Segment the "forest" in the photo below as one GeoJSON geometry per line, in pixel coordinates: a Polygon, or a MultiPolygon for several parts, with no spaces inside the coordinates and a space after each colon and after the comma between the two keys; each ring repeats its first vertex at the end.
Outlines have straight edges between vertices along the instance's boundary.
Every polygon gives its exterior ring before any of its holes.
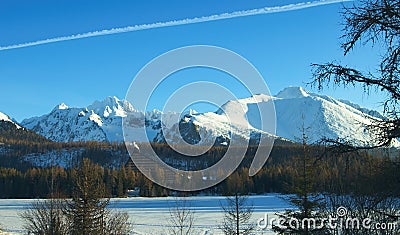
{"type": "MultiPolygon", "coordinates": [[[[73,192],[72,176],[76,168],[74,164],[78,165],[85,158],[90,160],[104,183],[108,197],[125,197],[129,189],[140,188],[140,196],[165,196],[177,194],[150,181],[135,168],[128,164],[117,167],[109,167],[107,163],[112,160],[115,152],[120,153],[124,145],[89,142],[91,143],[75,143],[61,144],[61,147],[86,148],[70,167],[57,166],[51,167],[0,167],[0,198],[47,198],[54,192],[69,198],[73,192]]],[[[312,184],[311,193],[346,194],[351,193],[370,194],[383,193],[393,195],[399,195],[400,187],[400,173],[397,169],[400,163],[395,150],[385,149],[373,151],[369,150],[345,153],[333,153],[321,146],[307,145],[307,165],[308,175],[312,184]]],[[[232,175],[218,185],[203,191],[193,192],[192,194],[227,195],[237,192],[244,194],[260,194],[272,192],[290,194],[297,192],[298,182],[303,173],[304,146],[297,144],[292,145],[274,146],[271,155],[262,170],[253,177],[249,177],[248,170],[253,156],[257,147],[249,147],[241,165],[232,175]]],[[[180,155],[170,148],[161,145],[157,145],[153,148],[163,156],[163,160],[171,165],[177,165],[182,166],[182,162],[190,162],[183,165],[192,169],[197,169],[214,164],[227,150],[223,147],[214,147],[201,157],[190,159],[180,155]]],[[[18,144],[18,150],[29,152],[38,150],[47,151],[54,148],[60,147],[60,143],[43,143],[33,144],[18,144]]],[[[130,162],[129,156],[126,152],[123,156],[126,163],[130,162]]],[[[14,160],[18,159],[18,155],[13,155],[14,160]]]]}

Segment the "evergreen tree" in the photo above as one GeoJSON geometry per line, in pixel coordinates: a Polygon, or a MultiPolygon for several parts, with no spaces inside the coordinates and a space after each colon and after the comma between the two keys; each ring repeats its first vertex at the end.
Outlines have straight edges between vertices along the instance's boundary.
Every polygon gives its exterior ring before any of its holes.
{"type": "Polygon", "coordinates": [[[84,159],[80,164],[79,168],[73,171],[74,189],[71,201],[68,201],[65,211],[69,220],[70,232],[77,235],[103,234],[106,207],[109,202],[109,198],[103,199],[106,194],[104,184],[99,174],[99,172],[94,169],[95,167],[88,159],[84,159]]]}
{"type": "Polygon", "coordinates": [[[327,234],[327,231],[325,221],[322,219],[327,216],[323,213],[324,207],[323,199],[317,194],[312,194],[314,181],[312,180],[315,176],[315,160],[309,156],[309,147],[307,143],[307,139],[306,131],[303,123],[302,128],[302,142],[303,152],[302,156],[298,157],[296,163],[300,173],[296,178],[293,191],[295,192],[295,196],[290,196],[288,199],[290,204],[291,204],[296,208],[287,210],[283,213],[277,213],[280,222],[282,223],[273,225],[273,230],[279,234],[297,234],[301,235],[318,234],[327,234]]]}
{"type": "Polygon", "coordinates": [[[110,210],[106,208],[110,201],[110,199],[106,198],[106,191],[102,176],[100,173],[100,167],[91,163],[88,159],[83,159],[78,169],[73,172],[73,177],[75,185],[74,192],[71,200],[67,201],[66,204],[65,212],[67,216],[70,230],[70,233],[76,235],[87,235],[126,234],[129,229],[127,222],[127,215],[122,213],[113,214],[110,210]],[[113,224],[118,224],[121,226],[110,226],[113,224]]]}

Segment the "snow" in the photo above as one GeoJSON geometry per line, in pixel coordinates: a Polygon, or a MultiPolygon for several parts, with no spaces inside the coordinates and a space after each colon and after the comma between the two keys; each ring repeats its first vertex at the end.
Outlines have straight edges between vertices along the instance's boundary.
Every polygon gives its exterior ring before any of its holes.
{"type": "Polygon", "coordinates": [[[60,106],[59,104],[57,108],[61,110],[68,109],[69,108],[65,103],[61,103],[60,106]]]}
{"type": "MultiPolygon", "coordinates": [[[[271,96],[263,94],[258,94],[248,98],[228,101],[216,112],[208,112],[200,113],[190,110],[184,114],[185,122],[194,126],[203,143],[211,143],[219,136],[223,143],[234,135],[248,139],[251,132],[253,137],[258,134],[269,135],[273,134],[274,130],[261,130],[259,107],[268,106],[273,102],[276,110],[276,136],[285,139],[298,142],[302,134],[301,128],[304,127],[309,143],[317,141],[324,137],[334,139],[339,138],[351,141],[357,145],[374,145],[373,133],[368,132],[365,126],[371,123],[372,118],[384,119],[382,115],[375,111],[366,109],[347,101],[337,100],[331,97],[308,92],[303,87],[289,87],[284,89],[275,96],[271,96]]],[[[128,101],[119,99],[114,96],[108,97],[101,101],[97,101],[85,108],[69,108],[65,105],[59,105],[50,113],[41,117],[36,117],[24,120],[22,125],[54,141],[101,141],[120,142],[124,141],[124,134],[128,141],[164,141],[164,135],[168,135],[169,140],[179,139],[181,134],[177,126],[182,114],[170,111],[163,113],[158,110],[144,112],[136,110],[128,101]],[[123,118],[126,129],[125,134],[122,130],[122,122],[123,118]],[[145,132],[141,131],[145,122],[145,132]]],[[[400,146],[400,142],[396,140],[392,146],[400,146]]]]}
{"type": "Polygon", "coordinates": [[[103,113],[104,118],[105,117],[108,117],[112,112],[111,108],[108,106],[107,105],[103,113]]]}
{"type": "Polygon", "coordinates": [[[47,151],[44,153],[33,153],[27,154],[21,157],[24,161],[31,163],[33,166],[38,167],[43,167],[60,166],[66,168],[68,168],[72,166],[72,165],[84,151],[84,149],[60,149],[62,150],[57,150],[47,151]]]}
{"type": "Polygon", "coordinates": [[[97,125],[101,127],[103,125],[101,117],[95,113],[94,113],[93,109],[92,112],[90,116],[89,115],[89,120],[93,121],[93,122],[97,123],[97,125]]]}
{"type": "Polygon", "coordinates": [[[5,121],[12,122],[12,121],[9,116],[1,112],[0,113],[0,121],[5,121]]]}
{"type": "Polygon", "coordinates": [[[277,98],[288,99],[293,99],[307,97],[311,95],[303,88],[301,87],[288,87],[281,91],[276,95],[277,98]]]}
{"type": "MultiPolygon", "coordinates": [[[[81,157],[85,150],[84,148],[70,148],[66,149],[54,150],[47,151],[43,153],[31,153],[21,156],[21,161],[30,163],[35,167],[43,167],[60,166],[64,168],[71,168],[78,161],[79,157],[81,157]]],[[[119,168],[126,163],[130,156],[124,151],[109,150],[103,149],[103,151],[108,151],[110,158],[103,162],[103,167],[119,168]]]]}
{"type": "Polygon", "coordinates": [[[86,109],[78,108],[59,109],[55,108],[48,114],[41,116],[23,120],[22,125],[51,140],[60,142],[77,141],[85,141],[89,140],[98,141],[107,141],[107,136],[104,132],[99,124],[101,124],[101,120],[98,115],[86,109]]]}
{"type": "Polygon", "coordinates": [[[164,126],[169,129],[170,127],[171,129],[173,125],[177,123],[177,122],[181,116],[179,113],[175,112],[168,112],[163,114],[162,114],[161,118],[162,118],[161,120],[164,126]]]}
{"type": "MultiPolygon", "coordinates": [[[[132,198],[112,199],[113,205],[111,206],[117,210],[128,212],[133,228],[133,234],[149,235],[154,234],[160,234],[158,235],[168,234],[168,230],[171,226],[168,221],[170,216],[169,207],[174,205],[175,201],[174,197],[145,198],[140,197],[132,198]]],[[[225,197],[217,196],[198,196],[187,198],[188,203],[195,212],[195,222],[194,226],[196,233],[202,235],[206,234],[211,235],[217,235],[222,234],[218,227],[221,223],[223,219],[223,214],[221,210],[220,203],[225,204],[225,197]]],[[[0,202],[0,223],[5,230],[17,234],[23,233],[23,222],[17,215],[34,200],[20,199],[2,199],[0,202]]],[[[283,211],[288,208],[292,208],[286,201],[282,199],[286,195],[274,194],[251,196],[248,198],[254,206],[254,212],[250,222],[256,223],[258,219],[265,216],[265,212],[271,218],[275,217],[274,213],[283,211]]],[[[256,230],[257,234],[275,234],[268,230],[256,230]]]]}
{"type": "Polygon", "coordinates": [[[125,103],[117,98],[118,97],[112,96],[114,97],[108,97],[102,101],[96,101],[91,105],[87,107],[89,110],[93,110],[94,112],[98,114],[102,113],[103,117],[107,117],[111,115],[120,117],[124,117],[126,116],[126,112],[124,109],[125,103]]]}
{"type": "Polygon", "coordinates": [[[134,143],[132,144],[135,150],[135,151],[140,152],[140,149],[136,142],[132,142],[134,143]]]}
{"type": "Polygon", "coordinates": [[[375,110],[371,110],[366,108],[364,108],[357,104],[352,103],[351,101],[339,99],[339,101],[360,111],[363,113],[367,114],[373,117],[375,117],[381,119],[387,119],[381,113],[375,110]]]}
{"type": "MultiPolygon", "coordinates": [[[[334,139],[338,138],[350,141],[359,146],[370,146],[376,143],[372,134],[368,132],[366,126],[371,124],[372,119],[379,119],[384,118],[377,112],[366,109],[347,101],[340,101],[328,96],[311,93],[300,87],[289,87],[278,93],[274,102],[276,111],[277,123],[277,135],[281,137],[299,142],[302,135],[302,127],[304,127],[309,143],[315,142],[324,137],[334,139]]],[[[398,141],[394,141],[393,146],[400,146],[398,141]]]]}
{"type": "Polygon", "coordinates": [[[1,112],[0,113],[0,121],[10,122],[10,123],[14,124],[17,129],[23,128],[20,125],[15,122],[7,115],[1,112]]]}

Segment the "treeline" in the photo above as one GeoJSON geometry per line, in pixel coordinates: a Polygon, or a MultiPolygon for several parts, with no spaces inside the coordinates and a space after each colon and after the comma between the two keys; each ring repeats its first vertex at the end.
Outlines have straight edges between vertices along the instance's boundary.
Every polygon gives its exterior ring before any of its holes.
{"type": "MultiPolygon", "coordinates": [[[[66,169],[62,167],[55,167],[51,168],[31,168],[24,172],[11,168],[0,168],[0,198],[46,198],[53,192],[58,192],[61,196],[70,197],[73,193],[73,176],[76,169],[72,168],[66,169]]],[[[92,169],[97,172],[106,186],[106,195],[109,197],[120,197],[125,196],[128,188],[141,187],[140,183],[143,182],[142,176],[129,169],[126,170],[124,166],[119,169],[109,169],[96,164],[92,169]]]]}
{"type": "Polygon", "coordinates": [[[34,142],[41,143],[50,142],[46,138],[35,133],[34,132],[24,128],[16,128],[14,124],[10,122],[6,121],[0,120],[0,143],[7,144],[12,144],[20,142],[34,142]]]}
{"type": "MultiPolygon", "coordinates": [[[[320,155],[320,149],[316,148],[309,158],[308,168],[313,169],[313,187],[312,192],[343,194],[354,193],[373,194],[377,192],[384,192],[391,195],[400,195],[400,173],[398,169],[398,158],[387,156],[374,156],[367,152],[363,153],[331,154],[320,155]]],[[[238,191],[242,193],[254,193],[258,194],[271,192],[284,193],[296,193],[297,181],[302,173],[301,155],[296,155],[300,150],[299,146],[274,147],[271,155],[263,169],[253,177],[249,177],[248,173],[250,164],[252,159],[251,155],[256,149],[250,149],[241,166],[227,179],[214,187],[201,192],[195,192],[192,194],[203,193],[210,194],[227,195],[238,191]]],[[[12,168],[0,168],[0,198],[41,198],[48,197],[52,191],[56,191],[68,198],[73,193],[72,178],[75,169],[59,167],[47,168],[39,168],[35,167],[23,171],[12,168]]],[[[94,169],[98,172],[106,187],[107,197],[125,197],[128,189],[140,188],[140,196],[166,196],[174,193],[150,181],[140,173],[129,167],[111,168],[96,164],[94,169]]],[[[215,151],[224,151],[218,147],[215,151]]]]}

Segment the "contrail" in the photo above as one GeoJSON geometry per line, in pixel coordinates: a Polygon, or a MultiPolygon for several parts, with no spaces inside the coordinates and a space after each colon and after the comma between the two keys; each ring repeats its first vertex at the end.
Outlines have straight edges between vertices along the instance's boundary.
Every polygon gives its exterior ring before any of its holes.
{"type": "Polygon", "coordinates": [[[238,11],[207,16],[162,22],[145,24],[116,28],[102,30],[67,36],[63,36],[59,37],[18,44],[3,46],[0,47],[0,51],[28,47],[45,44],[57,42],[73,40],[106,35],[123,33],[151,29],[166,27],[199,23],[234,18],[248,16],[267,14],[273,13],[290,11],[302,9],[324,5],[350,1],[353,0],[319,0],[319,1],[296,3],[298,4],[292,4],[281,6],[271,7],[267,7],[249,10],[238,11]]]}

